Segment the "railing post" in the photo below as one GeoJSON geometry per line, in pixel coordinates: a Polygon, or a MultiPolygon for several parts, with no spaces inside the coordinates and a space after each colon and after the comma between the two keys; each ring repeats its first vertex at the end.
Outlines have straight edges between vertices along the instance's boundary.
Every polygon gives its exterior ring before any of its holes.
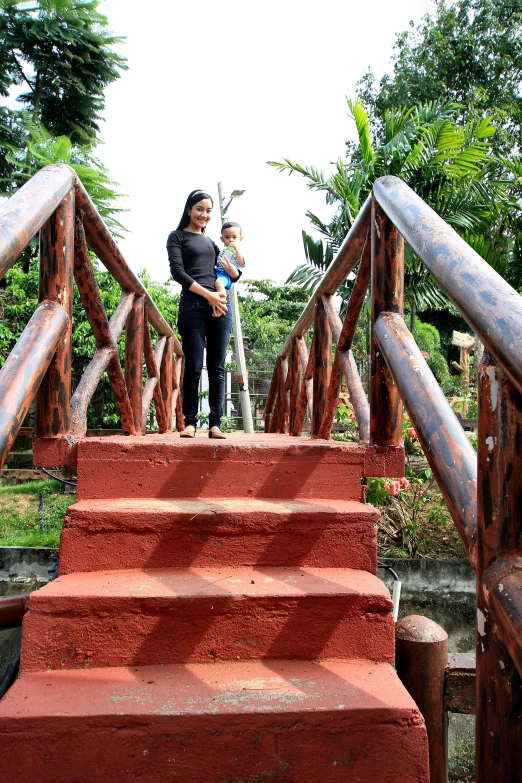
{"type": "Polygon", "coordinates": [[[332,363],[332,334],[322,299],[319,294],[315,300],[314,321],[313,370],[313,409],[311,427],[312,438],[319,438],[331,379],[332,363]]]}
{"type": "Polygon", "coordinates": [[[125,378],[134,419],[135,431],[136,436],[143,434],[142,425],[143,366],[144,346],[144,296],[136,296],[134,300],[133,305],[126,322],[126,345],[125,378]]]}
{"type": "Polygon", "coordinates": [[[173,374],[172,408],[173,423],[175,423],[175,429],[181,432],[184,428],[184,419],[182,409],[182,390],[184,371],[184,356],[180,356],[175,359],[173,374]]]}
{"type": "Polygon", "coordinates": [[[372,201],[371,232],[372,286],[372,327],[370,405],[370,429],[371,443],[380,446],[400,446],[402,442],[402,405],[396,384],[373,334],[376,321],[381,312],[387,311],[403,315],[404,270],[404,241],[398,230],[389,219],[373,196],[372,201]]]}
{"type": "Polygon", "coordinates": [[[167,431],[171,432],[173,428],[173,407],[172,403],[173,387],[174,353],[174,337],[168,337],[167,341],[161,362],[160,375],[160,387],[165,406],[167,419],[167,431]]]}
{"type": "Polygon", "coordinates": [[[74,221],[75,199],[72,188],[40,231],[39,302],[51,301],[60,305],[68,316],[69,322],[68,327],[59,344],[55,354],[41,383],[36,396],[36,420],[35,435],[39,438],[54,438],[66,435],[70,428],[70,419],[72,336],[73,273],[74,265],[74,221]]]}
{"type": "Polygon", "coordinates": [[[498,629],[487,609],[488,571],[493,572],[501,559],[520,550],[521,525],[522,455],[522,398],[490,355],[485,351],[478,375],[479,416],[478,421],[478,482],[477,559],[476,716],[476,782],[507,781],[514,783],[522,782],[522,765],[520,761],[520,752],[522,745],[522,682],[498,629]]]}
{"type": "Polygon", "coordinates": [[[273,434],[275,425],[276,401],[277,393],[279,385],[280,365],[279,358],[276,358],[276,360],[270,386],[265,405],[265,432],[273,434]]]}
{"type": "MultiPolygon", "coordinates": [[[[396,629],[396,669],[399,677],[417,705],[425,720],[428,737],[430,772],[430,783],[447,783],[447,716],[444,700],[445,674],[448,658],[448,635],[442,628],[430,619],[420,616],[409,616],[398,621],[396,629]]],[[[490,778],[489,783],[493,783],[494,778],[490,778]]]]}
{"type": "Polygon", "coordinates": [[[294,430],[297,416],[301,390],[301,370],[299,353],[296,339],[292,343],[290,353],[289,370],[287,378],[287,382],[289,394],[289,431],[291,435],[294,430]]]}
{"type": "Polygon", "coordinates": [[[282,434],[287,433],[288,421],[288,403],[286,387],[287,386],[288,364],[288,358],[282,356],[278,359],[280,367],[280,372],[278,376],[277,399],[274,415],[275,423],[275,432],[282,434]]]}

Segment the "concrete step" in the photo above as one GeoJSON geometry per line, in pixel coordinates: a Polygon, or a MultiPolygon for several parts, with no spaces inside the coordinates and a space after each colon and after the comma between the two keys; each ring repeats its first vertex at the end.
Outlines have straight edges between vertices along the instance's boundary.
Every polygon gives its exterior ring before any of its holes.
{"type": "Polygon", "coordinates": [[[328,568],[263,568],[205,568],[93,572],[64,575],[31,595],[23,626],[22,671],[35,671],[48,669],[142,665],[275,658],[287,659],[364,658],[390,662],[394,656],[394,627],[388,590],[377,577],[364,571],[328,568]]]}
{"type": "Polygon", "coordinates": [[[426,733],[421,715],[389,664],[360,661],[287,662],[283,661],[237,662],[222,664],[74,670],[23,674],[0,703],[0,753],[5,783],[107,783],[220,783],[245,781],[279,783],[392,783],[429,783],[426,733]]]}
{"type": "Polygon", "coordinates": [[[227,567],[256,565],[263,566],[304,566],[360,569],[375,572],[377,559],[376,538],[377,511],[371,506],[354,501],[324,500],[286,500],[251,498],[185,500],[128,499],[81,501],[69,507],[61,539],[59,566],[61,574],[73,572],[140,568],[227,567]]]}
{"type": "Polygon", "coordinates": [[[363,500],[364,490],[360,480],[363,475],[403,475],[404,457],[402,449],[378,451],[365,445],[265,435],[255,437],[235,435],[226,440],[218,441],[199,436],[194,439],[183,439],[170,434],[164,436],[88,438],[78,443],[78,500],[128,498],[170,498],[255,497],[281,499],[321,498],[347,500],[363,500]]]}

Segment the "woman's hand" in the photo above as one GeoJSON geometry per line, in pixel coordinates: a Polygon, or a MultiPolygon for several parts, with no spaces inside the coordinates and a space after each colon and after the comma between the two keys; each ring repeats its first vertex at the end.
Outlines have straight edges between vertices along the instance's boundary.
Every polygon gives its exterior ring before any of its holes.
{"type": "Polygon", "coordinates": [[[239,274],[235,266],[226,258],[221,258],[221,264],[224,270],[229,276],[232,280],[236,280],[239,276],[239,274]]]}
{"type": "Polygon", "coordinates": [[[215,291],[213,292],[208,292],[208,300],[213,310],[213,314],[215,317],[219,317],[227,312],[226,295],[224,292],[219,292],[215,291]]]}

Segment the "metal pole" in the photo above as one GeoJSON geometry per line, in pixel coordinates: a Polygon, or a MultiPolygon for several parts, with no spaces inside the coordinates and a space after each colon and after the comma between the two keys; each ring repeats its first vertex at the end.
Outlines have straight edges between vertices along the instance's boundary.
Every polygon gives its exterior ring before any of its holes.
{"type": "MultiPolygon", "coordinates": [[[[254,431],[250,401],[248,382],[248,375],[245,358],[242,332],[237,294],[235,286],[233,284],[229,292],[232,312],[233,324],[234,345],[235,351],[238,374],[238,380],[243,427],[244,433],[251,433],[254,431]]],[[[227,208],[223,192],[223,186],[220,181],[218,184],[218,192],[221,221],[222,225],[226,220],[225,216],[227,208]]]]}

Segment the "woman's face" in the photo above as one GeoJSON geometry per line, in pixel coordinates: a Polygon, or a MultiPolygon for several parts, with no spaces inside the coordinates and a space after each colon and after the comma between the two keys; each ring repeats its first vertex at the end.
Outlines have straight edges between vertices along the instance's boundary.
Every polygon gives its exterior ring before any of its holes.
{"type": "Polygon", "coordinates": [[[202,231],[210,220],[213,207],[211,199],[203,199],[196,203],[188,212],[190,219],[189,227],[193,230],[202,231]]]}

